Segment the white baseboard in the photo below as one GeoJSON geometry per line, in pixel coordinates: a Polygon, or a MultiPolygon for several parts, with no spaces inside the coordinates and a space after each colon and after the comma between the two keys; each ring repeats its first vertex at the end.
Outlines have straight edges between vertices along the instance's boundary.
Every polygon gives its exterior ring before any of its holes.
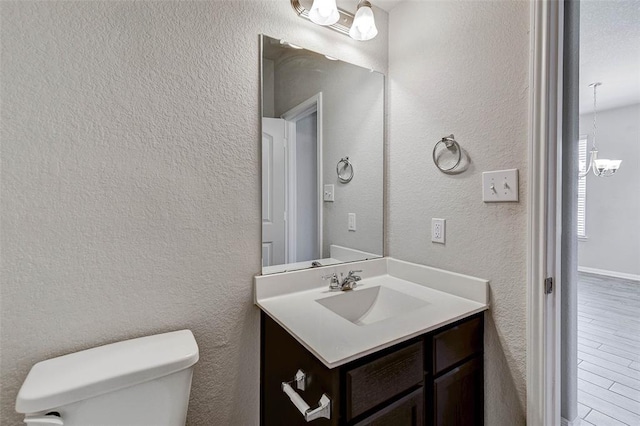
{"type": "Polygon", "coordinates": [[[640,275],[633,274],[614,271],[605,270],[593,268],[585,267],[581,267],[579,266],[577,271],[581,272],[599,275],[613,277],[618,278],[635,281],[640,281],[640,275]]]}
{"type": "Polygon", "coordinates": [[[577,417],[572,421],[570,421],[564,418],[561,418],[561,426],[579,426],[581,422],[581,418],[577,417]]]}

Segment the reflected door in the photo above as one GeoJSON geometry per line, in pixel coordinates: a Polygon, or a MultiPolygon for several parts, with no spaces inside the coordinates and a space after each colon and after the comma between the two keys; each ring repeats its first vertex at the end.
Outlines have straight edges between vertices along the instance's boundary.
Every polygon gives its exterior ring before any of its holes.
{"type": "Polygon", "coordinates": [[[263,118],[262,132],[262,260],[263,266],[279,265],[285,263],[285,175],[285,123],[284,119],[263,118]]]}
{"type": "MultiPolygon", "coordinates": [[[[314,112],[295,121],[295,193],[293,197],[294,205],[290,206],[296,210],[295,239],[295,261],[306,261],[320,259],[321,255],[318,239],[319,218],[323,216],[317,209],[322,208],[318,186],[318,157],[322,154],[318,152],[317,133],[317,113],[314,112]]],[[[294,251],[290,244],[290,251],[294,251]]]]}

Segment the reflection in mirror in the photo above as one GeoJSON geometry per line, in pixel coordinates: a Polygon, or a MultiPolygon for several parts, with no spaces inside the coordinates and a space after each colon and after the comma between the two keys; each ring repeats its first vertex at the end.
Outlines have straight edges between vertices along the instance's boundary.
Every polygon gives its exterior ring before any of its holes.
{"type": "Polygon", "coordinates": [[[383,163],[384,75],[302,48],[262,35],[262,252],[263,274],[375,258],[383,255],[383,163]]]}

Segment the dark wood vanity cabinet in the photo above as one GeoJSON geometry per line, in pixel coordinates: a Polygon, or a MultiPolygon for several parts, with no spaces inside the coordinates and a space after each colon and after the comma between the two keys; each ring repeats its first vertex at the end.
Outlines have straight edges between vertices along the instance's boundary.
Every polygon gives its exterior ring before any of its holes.
{"type": "Polygon", "coordinates": [[[374,426],[472,426],[483,425],[483,318],[481,313],[333,369],[329,369],[266,314],[262,313],[261,330],[261,425],[266,426],[283,426],[308,424],[296,407],[282,390],[282,383],[291,381],[299,369],[305,372],[307,378],[304,391],[296,391],[314,409],[324,392],[331,400],[331,419],[320,418],[309,423],[317,425],[374,426]]]}

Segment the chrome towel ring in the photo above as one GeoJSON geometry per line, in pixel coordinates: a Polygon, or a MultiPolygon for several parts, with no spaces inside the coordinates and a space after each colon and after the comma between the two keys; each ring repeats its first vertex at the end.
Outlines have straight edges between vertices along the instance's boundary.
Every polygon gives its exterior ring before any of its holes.
{"type": "Polygon", "coordinates": [[[354,171],[353,166],[350,161],[348,156],[341,159],[337,164],[336,169],[339,181],[342,183],[347,183],[351,181],[354,175],[354,171]]]}
{"type": "Polygon", "coordinates": [[[460,164],[462,157],[462,151],[460,146],[454,138],[453,134],[444,137],[436,143],[433,149],[432,155],[433,161],[436,166],[440,171],[445,172],[450,172],[456,168],[460,164]],[[450,153],[453,157],[455,159],[450,167],[443,167],[441,163],[443,155],[445,151],[450,153]],[[444,150],[440,150],[437,154],[438,149],[441,144],[445,145],[444,146],[444,150]]]}

